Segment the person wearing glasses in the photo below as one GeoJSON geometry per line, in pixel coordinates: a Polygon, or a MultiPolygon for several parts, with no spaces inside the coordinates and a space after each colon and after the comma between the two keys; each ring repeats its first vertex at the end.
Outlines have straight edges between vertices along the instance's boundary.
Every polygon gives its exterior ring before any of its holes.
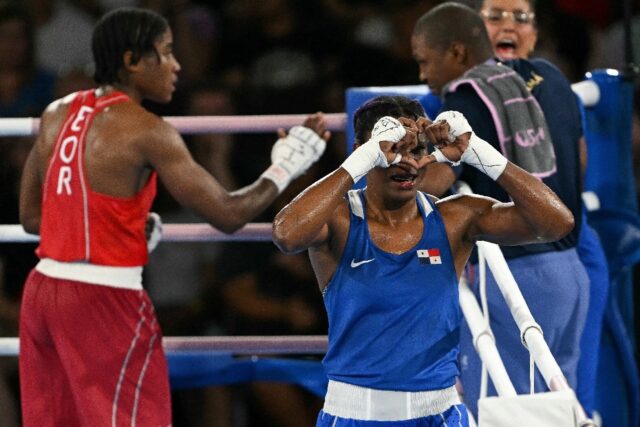
{"type": "MultiPolygon", "coordinates": [[[[485,19],[472,8],[452,1],[440,5],[422,16],[416,23],[411,41],[414,58],[419,66],[419,76],[442,101],[442,111],[452,110],[462,112],[477,136],[488,142],[519,166],[536,176],[552,189],[572,212],[576,220],[575,228],[559,241],[515,246],[501,246],[510,269],[534,317],[541,327],[551,351],[571,386],[576,388],[580,338],[584,327],[588,305],[589,278],[576,250],[582,212],[578,138],[582,135],[580,113],[569,83],[551,85],[555,94],[536,78],[522,79],[522,75],[530,65],[522,59],[521,70],[513,71],[518,66],[495,58],[495,45],[485,26],[485,19]],[[561,100],[553,114],[545,110],[554,98],[561,100]]],[[[508,373],[518,394],[528,393],[530,389],[529,370],[529,353],[520,340],[519,332],[492,275],[487,273],[487,293],[491,325],[508,373]]],[[[464,391],[464,401],[473,414],[477,416],[477,401],[479,397],[481,364],[474,348],[469,328],[463,323],[461,329],[460,378],[464,391]]],[[[472,168],[463,165],[452,168],[438,168],[438,179],[450,187],[457,178],[466,182],[475,193],[505,201],[509,200],[507,194],[472,168]]],[[[531,26],[533,16],[525,1],[519,1],[520,7],[491,6],[482,15],[491,16],[494,22],[507,21],[512,25],[523,25],[527,14],[531,26]]],[[[472,257],[467,268],[467,278],[478,295],[478,261],[472,257]]],[[[503,38],[505,50],[527,48],[527,42],[512,34],[503,38]]],[[[535,371],[535,392],[548,390],[540,373],[535,371]]],[[[487,394],[496,395],[495,390],[491,384],[487,394]]],[[[421,190],[431,192],[430,188],[424,185],[421,190]]],[[[431,176],[424,183],[434,182],[431,176]]]]}
{"type": "MultiPolygon", "coordinates": [[[[578,118],[573,118],[572,122],[567,122],[566,110],[575,111],[578,100],[568,89],[569,83],[558,69],[552,63],[540,58],[531,58],[538,39],[538,27],[535,17],[536,0],[477,0],[476,8],[483,19],[496,56],[520,74],[527,83],[544,112],[555,145],[566,145],[572,153],[577,143],[580,149],[580,167],[584,176],[587,162],[587,154],[586,143],[582,133],[581,123],[578,118]],[[559,98],[557,94],[565,94],[565,98],[559,98]]],[[[581,260],[585,266],[590,280],[587,319],[580,345],[580,355],[577,374],[577,395],[589,415],[593,411],[595,404],[596,377],[602,325],[609,286],[609,278],[607,262],[602,245],[596,232],[587,222],[586,211],[583,208],[581,225],[577,248],[581,260]]],[[[566,158],[567,162],[559,163],[560,168],[576,169],[575,155],[566,158]]]]}
{"type": "Polygon", "coordinates": [[[535,0],[486,0],[478,2],[479,12],[483,19],[495,53],[500,59],[507,60],[522,58],[526,58],[533,53],[537,41],[538,33],[533,7],[535,0]]]}
{"type": "MultiPolygon", "coordinates": [[[[532,53],[537,41],[538,33],[533,10],[535,0],[528,1],[524,0],[471,0],[463,3],[468,4],[476,9],[484,18],[491,42],[494,47],[495,55],[504,61],[517,58],[525,58],[532,53]]],[[[429,117],[435,117],[441,109],[441,101],[432,94],[427,94],[421,101],[426,112],[429,117]]]]}

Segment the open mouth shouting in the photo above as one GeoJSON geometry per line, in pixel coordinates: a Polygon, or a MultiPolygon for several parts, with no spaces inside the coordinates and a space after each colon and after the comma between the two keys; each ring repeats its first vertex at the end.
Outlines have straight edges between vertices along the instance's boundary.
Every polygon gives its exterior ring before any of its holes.
{"type": "Polygon", "coordinates": [[[502,59],[508,60],[509,59],[514,59],[517,57],[516,52],[517,45],[514,40],[505,38],[506,39],[501,39],[497,41],[495,48],[496,54],[502,59]]]}

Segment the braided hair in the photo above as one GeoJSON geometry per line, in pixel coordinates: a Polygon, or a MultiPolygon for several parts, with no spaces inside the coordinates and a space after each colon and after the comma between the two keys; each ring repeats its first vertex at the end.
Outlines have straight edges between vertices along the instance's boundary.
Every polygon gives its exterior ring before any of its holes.
{"type": "Polygon", "coordinates": [[[167,20],[160,15],[152,11],[138,8],[118,8],[104,15],[95,26],[92,37],[92,50],[95,63],[95,69],[94,80],[99,84],[109,84],[120,82],[119,72],[124,67],[123,54],[128,51],[132,51],[132,64],[137,63],[145,54],[154,53],[160,61],[158,53],[155,49],[154,43],[166,32],[169,27],[167,20]]]}

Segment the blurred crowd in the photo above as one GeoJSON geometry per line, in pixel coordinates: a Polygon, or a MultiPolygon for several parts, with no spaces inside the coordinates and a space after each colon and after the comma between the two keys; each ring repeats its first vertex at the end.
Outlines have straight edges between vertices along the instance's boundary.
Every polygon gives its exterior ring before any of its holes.
{"type": "MultiPolygon", "coordinates": [[[[154,9],[169,19],[175,40],[174,52],[182,67],[176,96],[169,105],[146,104],[149,109],[160,115],[210,115],[295,114],[344,111],[344,92],[350,86],[418,85],[418,69],[412,58],[409,40],[416,19],[441,1],[423,0],[0,0],[0,117],[38,117],[51,100],[77,90],[93,87],[90,42],[93,25],[103,13],[118,6],[138,6],[154,9]]],[[[166,336],[326,334],[326,320],[317,286],[306,255],[284,256],[270,243],[163,243],[152,255],[144,278],[166,336]]],[[[624,57],[621,2],[602,0],[539,0],[537,10],[540,39],[534,56],[546,57],[560,67],[571,82],[581,81],[586,71],[597,68],[627,69],[629,59],[624,57]]],[[[175,426],[290,426],[313,425],[321,400],[292,385],[257,383],[177,392],[174,397],[175,426]]],[[[267,166],[275,133],[261,135],[202,135],[185,137],[194,156],[229,190],[251,183],[267,166]]],[[[36,263],[33,244],[0,244],[0,336],[16,336],[21,288],[28,271],[36,263]]],[[[26,137],[0,138],[0,224],[17,224],[19,176],[33,139],[26,137]]],[[[297,180],[257,222],[270,221],[278,210],[307,185],[337,166],[347,147],[342,133],[336,132],[323,159],[303,179],[297,180]]],[[[0,409],[5,427],[19,426],[17,364],[14,358],[0,358],[0,409]]],[[[160,190],[154,208],[166,223],[201,222],[160,190]]],[[[640,63],[640,1],[634,1],[632,22],[635,60],[640,63]]],[[[637,107],[634,122],[634,164],[640,189],[640,117],[637,107]]]]}

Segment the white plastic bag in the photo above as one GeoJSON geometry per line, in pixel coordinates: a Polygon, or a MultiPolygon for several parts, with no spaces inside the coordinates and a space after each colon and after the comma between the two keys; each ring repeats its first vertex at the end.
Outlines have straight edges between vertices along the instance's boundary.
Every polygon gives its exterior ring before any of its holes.
{"type": "Polygon", "coordinates": [[[513,397],[487,397],[479,399],[478,404],[479,427],[577,427],[576,411],[578,403],[572,389],[541,393],[520,395],[513,397]]]}

